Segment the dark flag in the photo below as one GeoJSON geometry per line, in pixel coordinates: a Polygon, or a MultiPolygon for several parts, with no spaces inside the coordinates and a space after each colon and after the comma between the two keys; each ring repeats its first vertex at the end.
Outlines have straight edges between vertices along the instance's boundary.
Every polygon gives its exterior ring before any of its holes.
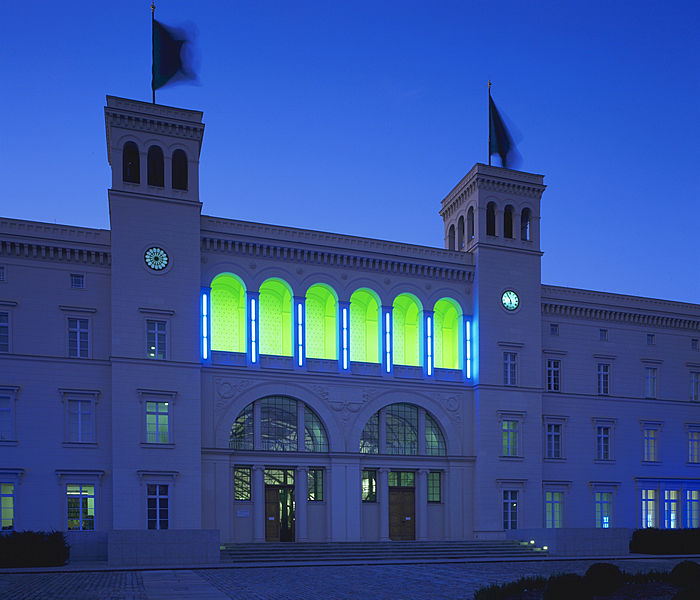
{"type": "Polygon", "coordinates": [[[153,18],[153,52],[152,75],[152,87],[155,102],[155,91],[169,83],[185,80],[194,80],[196,76],[191,66],[187,64],[186,49],[190,41],[184,31],[165,26],[153,18]]]}
{"type": "Polygon", "coordinates": [[[489,89],[489,165],[491,155],[498,154],[501,159],[502,167],[507,168],[515,168],[519,162],[519,155],[515,147],[512,137],[509,132],[491,97],[489,89]]]}

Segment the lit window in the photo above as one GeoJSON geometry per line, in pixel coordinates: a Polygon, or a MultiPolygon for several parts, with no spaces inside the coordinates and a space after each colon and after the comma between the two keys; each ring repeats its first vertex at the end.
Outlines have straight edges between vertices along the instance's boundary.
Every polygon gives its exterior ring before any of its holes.
{"type": "Polygon", "coordinates": [[[502,503],[503,509],[503,529],[517,529],[518,525],[518,490],[504,490],[502,503]]]}
{"type": "Polygon", "coordinates": [[[600,341],[608,341],[608,329],[600,329],[599,331],[600,341]]]}
{"type": "Polygon", "coordinates": [[[377,472],[374,470],[362,470],[362,502],[377,502],[377,472]]]}
{"type": "Polygon", "coordinates": [[[599,395],[608,395],[610,392],[610,364],[606,363],[598,363],[597,368],[597,389],[599,395]]]}
{"type": "Polygon", "coordinates": [[[596,460],[610,460],[612,455],[611,450],[611,427],[607,425],[598,425],[596,428],[596,460]]]}
{"type": "Polygon", "coordinates": [[[686,490],[686,497],[685,514],[686,522],[685,524],[687,528],[696,528],[700,527],[700,490],[686,490]]]}
{"type": "Polygon", "coordinates": [[[655,345],[655,335],[653,334],[647,334],[647,345],[655,345]]]}
{"type": "Polygon", "coordinates": [[[546,457],[548,458],[557,459],[562,458],[562,424],[548,423],[546,426],[546,457]]]}
{"type": "Polygon", "coordinates": [[[564,492],[555,491],[545,491],[545,528],[562,528],[563,526],[564,492]]]}
{"type": "Polygon", "coordinates": [[[431,456],[446,456],[446,451],[445,440],[439,427],[433,417],[426,413],[425,420],[426,455],[431,456]]]}
{"type": "Polygon", "coordinates": [[[147,355],[149,358],[160,359],[166,359],[166,321],[154,320],[146,320],[147,342],[147,355]]]}
{"type": "Polygon", "coordinates": [[[386,453],[396,455],[418,455],[418,407],[414,405],[405,403],[396,403],[385,408],[386,418],[386,453]]]}
{"type": "Polygon", "coordinates": [[[72,273],[70,276],[70,287],[73,289],[84,289],[85,285],[85,276],[82,274],[76,274],[72,273]]]}
{"type": "Polygon", "coordinates": [[[643,435],[642,439],[643,443],[643,461],[648,462],[658,462],[658,447],[659,431],[657,428],[645,427],[643,430],[643,435]]]}
{"type": "Polygon", "coordinates": [[[547,371],[547,391],[552,392],[560,392],[561,372],[561,361],[556,359],[547,359],[546,367],[547,371]]]}
{"type": "Polygon", "coordinates": [[[612,492],[595,492],[595,526],[598,528],[611,528],[612,499],[612,492]]]}
{"type": "Polygon", "coordinates": [[[67,418],[66,441],[71,442],[94,442],[94,400],[91,398],[66,398],[66,404],[67,418]]]}
{"type": "Polygon", "coordinates": [[[657,368],[651,367],[645,367],[644,374],[644,389],[646,398],[656,398],[657,394],[657,368]]]}
{"type": "Polygon", "coordinates": [[[76,318],[68,318],[68,353],[69,357],[80,358],[88,358],[88,319],[76,318]]]}
{"type": "Polygon", "coordinates": [[[237,501],[250,501],[252,497],[251,492],[251,469],[248,467],[234,467],[234,499],[237,501]]]}
{"type": "Polygon", "coordinates": [[[505,457],[513,457],[518,456],[518,421],[514,420],[503,420],[501,425],[502,433],[502,451],[501,455],[505,457]]]}
{"type": "Polygon", "coordinates": [[[307,497],[308,501],[324,501],[323,486],[323,476],[324,474],[323,469],[317,468],[310,468],[308,471],[308,495],[307,497]]]}
{"type": "Polygon", "coordinates": [[[428,502],[434,502],[438,503],[441,502],[441,473],[438,471],[430,471],[427,475],[427,498],[428,502]]]}
{"type": "Polygon", "coordinates": [[[379,413],[377,412],[368,420],[362,432],[360,442],[360,453],[367,454],[377,454],[379,451],[379,413]]]}
{"type": "Polygon", "coordinates": [[[510,385],[512,386],[517,385],[517,353],[511,352],[504,352],[503,355],[504,379],[504,385],[510,385]]]}
{"type": "Polygon", "coordinates": [[[15,485],[12,483],[2,482],[0,485],[0,527],[1,531],[10,531],[15,529],[15,485]]]}
{"type": "Polygon", "coordinates": [[[167,530],[169,527],[169,516],[168,485],[164,484],[147,484],[147,528],[150,530],[167,530]]]}
{"type": "Polygon", "coordinates": [[[667,529],[675,529],[681,527],[680,518],[680,490],[664,490],[664,524],[667,529]]]}
{"type": "Polygon", "coordinates": [[[67,530],[95,530],[95,485],[73,484],[67,484],[66,488],[67,498],[67,530]]]}
{"type": "Polygon", "coordinates": [[[657,526],[656,489],[641,489],[641,500],[642,504],[641,509],[641,528],[653,528],[657,526]]]}
{"type": "Polygon", "coordinates": [[[559,324],[553,324],[550,324],[550,335],[554,336],[558,336],[559,334],[559,324]]]}
{"type": "Polygon", "coordinates": [[[410,471],[390,471],[388,475],[388,487],[407,487],[411,488],[415,487],[415,473],[410,471]]]}
{"type": "Polygon", "coordinates": [[[688,463],[700,463],[700,430],[692,430],[688,432],[688,463]]]}
{"type": "Polygon", "coordinates": [[[5,353],[9,352],[9,313],[5,312],[0,312],[0,351],[5,353]]]}
{"type": "Polygon", "coordinates": [[[171,441],[170,414],[170,403],[163,401],[148,401],[146,404],[146,443],[161,444],[169,443],[171,441]]]}
{"type": "Polygon", "coordinates": [[[698,402],[700,399],[700,372],[690,372],[690,382],[689,395],[690,401],[698,402]]]}

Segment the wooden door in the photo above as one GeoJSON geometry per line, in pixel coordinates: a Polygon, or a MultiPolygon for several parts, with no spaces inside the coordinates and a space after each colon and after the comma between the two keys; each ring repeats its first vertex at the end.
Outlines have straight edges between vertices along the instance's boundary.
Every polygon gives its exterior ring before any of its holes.
{"type": "Polygon", "coordinates": [[[389,537],[393,540],[415,540],[415,495],[414,488],[396,487],[389,487],[389,537]]]}
{"type": "Polygon", "coordinates": [[[265,517],[266,521],[265,534],[266,541],[280,541],[280,505],[279,488],[276,486],[265,486],[265,517]]]}

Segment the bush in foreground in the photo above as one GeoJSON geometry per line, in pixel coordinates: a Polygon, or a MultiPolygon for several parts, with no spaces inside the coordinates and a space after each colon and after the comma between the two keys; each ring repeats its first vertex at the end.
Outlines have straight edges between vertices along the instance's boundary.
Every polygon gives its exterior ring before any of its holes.
{"type": "Polygon", "coordinates": [[[608,563],[595,563],[588,568],[583,579],[585,585],[592,595],[607,596],[611,594],[621,587],[625,581],[625,577],[619,568],[615,565],[608,563]]]}
{"type": "Polygon", "coordinates": [[[474,595],[474,600],[499,600],[518,595],[533,589],[543,589],[548,579],[544,577],[524,577],[516,581],[504,584],[493,584],[478,590],[474,595]]]}
{"type": "Polygon", "coordinates": [[[555,576],[549,578],[544,589],[543,600],[589,600],[591,596],[586,587],[581,576],[576,574],[563,574],[555,576]]]}
{"type": "Polygon", "coordinates": [[[64,565],[69,559],[69,547],[62,532],[43,532],[25,531],[23,532],[15,532],[5,535],[0,535],[0,567],[23,567],[46,566],[57,566],[64,565]]]}

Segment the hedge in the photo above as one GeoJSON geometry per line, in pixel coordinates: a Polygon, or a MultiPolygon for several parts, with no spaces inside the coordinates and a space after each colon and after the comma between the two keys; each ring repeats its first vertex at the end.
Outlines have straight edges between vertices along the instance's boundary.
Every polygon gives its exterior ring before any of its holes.
{"type": "Polygon", "coordinates": [[[46,532],[24,531],[0,535],[0,567],[23,567],[46,566],[57,566],[64,565],[69,559],[69,547],[62,532],[46,532]]]}

